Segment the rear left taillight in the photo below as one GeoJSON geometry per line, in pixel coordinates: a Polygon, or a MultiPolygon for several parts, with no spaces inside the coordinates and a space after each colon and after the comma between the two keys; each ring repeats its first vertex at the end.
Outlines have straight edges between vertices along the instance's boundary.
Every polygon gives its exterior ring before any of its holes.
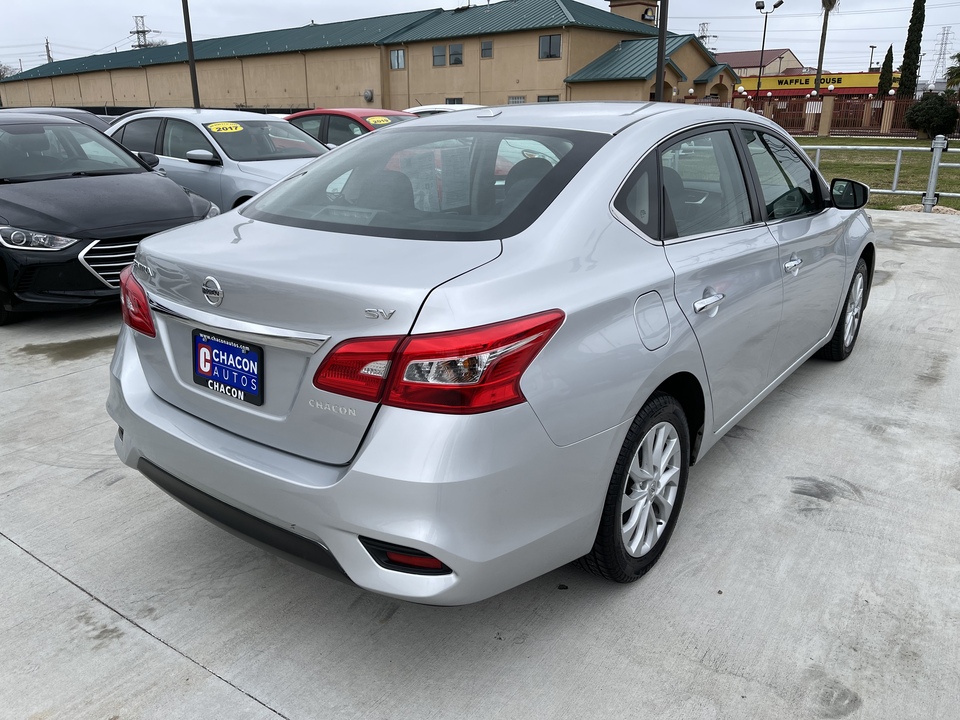
{"type": "Polygon", "coordinates": [[[454,414],[472,414],[490,411],[525,402],[520,386],[522,375],[564,320],[565,314],[558,309],[495,324],[444,333],[348,340],[335,347],[319,367],[314,378],[314,384],[318,389],[400,408],[454,414]]]}
{"type": "Polygon", "coordinates": [[[151,338],[157,336],[145,290],[132,274],[132,265],[124,268],[120,275],[120,287],[123,322],[133,329],[151,338]]]}

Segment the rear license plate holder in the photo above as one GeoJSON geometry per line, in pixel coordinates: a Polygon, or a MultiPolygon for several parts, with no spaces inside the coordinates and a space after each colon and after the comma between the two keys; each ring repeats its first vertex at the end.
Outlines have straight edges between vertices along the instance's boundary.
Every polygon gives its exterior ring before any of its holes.
{"type": "Polygon", "coordinates": [[[194,382],[217,394],[257,406],[261,406],[264,400],[263,373],[263,347],[197,329],[192,332],[193,377],[194,382]]]}

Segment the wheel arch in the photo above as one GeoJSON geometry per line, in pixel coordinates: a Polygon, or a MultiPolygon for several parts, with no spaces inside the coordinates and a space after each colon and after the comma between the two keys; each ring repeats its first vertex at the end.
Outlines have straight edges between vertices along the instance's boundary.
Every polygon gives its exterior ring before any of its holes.
{"type": "Polygon", "coordinates": [[[870,292],[874,276],[876,256],[876,249],[873,243],[867,243],[860,255],[867,265],[868,275],[864,300],[863,307],[865,309],[869,300],[870,292]]]}
{"type": "Polygon", "coordinates": [[[696,376],[688,372],[679,372],[666,379],[657,387],[656,391],[668,394],[675,398],[681,405],[687,418],[690,433],[691,445],[690,465],[694,464],[698,456],[704,431],[706,407],[703,388],[696,376]]]}

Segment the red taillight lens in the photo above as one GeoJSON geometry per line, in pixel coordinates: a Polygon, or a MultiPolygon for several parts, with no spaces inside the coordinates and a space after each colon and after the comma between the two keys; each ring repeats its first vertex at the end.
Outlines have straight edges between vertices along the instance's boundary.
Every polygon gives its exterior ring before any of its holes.
{"type": "Polygon", "coordinates": [[[392,363],[394,352],[402,339],[400,336],[348,340],[339,344],[329,353],[315,373],[313,384],[319,389],[345,396],[372,402],[379,402],[392,363]]]}
{"type": "Polygon", "coordinates": [[[519,386],[523,373],[564,320],[564,313],[558,309],[517,319],[476,328],[443,333],[407,337],[398,350],[383,399],[385,405],[425,411],[459,414],[481,413],[514,405],[525,401],[519,386]]]}
{"type": "Polygon", "coordinates": [[[156,332],[145,291],[133,275],[132,266],[128,266],[120,273],[120,284],[122,315],[124,323],[133,329],[149,337],[156,337],[156,332]]]}
{"type": "Polygon", "coordinates": [[[431,556],[425,555],[413,555],[392,551],[386,551],[386,559],[390,562],[409,567],[430,570],[442,570],[444,567],[440,560],[431,556]]]}

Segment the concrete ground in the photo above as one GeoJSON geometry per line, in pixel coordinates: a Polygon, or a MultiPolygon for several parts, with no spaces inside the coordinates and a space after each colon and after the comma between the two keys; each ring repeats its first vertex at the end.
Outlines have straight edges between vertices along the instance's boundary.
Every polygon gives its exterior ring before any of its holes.
{"type": "Polygon", "coordinates": [[[653,572],[629,587],[610,584],[568,566],[477,605],[449,609],[410,605],[345,586],[273,557],[202,521],[117,460],[112,445],[115,428],[104,411],[112,346],[120,321],[116,308],[36,317],[0,330],[0,719],[240,718],[680,718],[960,718],[960,279],[960,218],[876,211],[878,270],[857,350],[841,365],[810,360],[693,468],[682,515],[669,548],[653,572]]]}

